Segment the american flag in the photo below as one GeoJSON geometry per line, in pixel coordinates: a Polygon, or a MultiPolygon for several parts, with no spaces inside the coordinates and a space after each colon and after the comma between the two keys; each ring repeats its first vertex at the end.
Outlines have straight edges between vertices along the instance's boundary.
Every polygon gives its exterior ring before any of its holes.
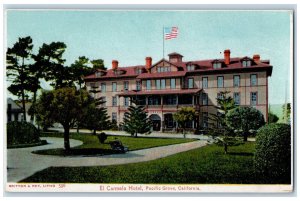
{"type": "Polygon", "coordinates": [[[165,40],[174,39],[172,38],[177,38],[178,32],[178,27],[164,27],[164,36],[165,40]]]}

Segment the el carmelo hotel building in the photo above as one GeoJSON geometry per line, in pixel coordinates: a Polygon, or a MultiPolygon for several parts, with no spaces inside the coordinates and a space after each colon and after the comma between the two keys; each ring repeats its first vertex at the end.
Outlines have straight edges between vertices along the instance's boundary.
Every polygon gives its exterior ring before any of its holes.
{"type": "Polygon", "coordinates": [[[196,128],[203,128],[207,126],[208,114],[212,113],[217,114],[216,103],[216,99],[220,94],[221,91],[229,91],[234,100],[236,105],[243,106],[251,106],[261,111],[266,121],[268,118],[268,78],[272,73],[272,67],[269,60],[263,60],[257,54],[252,57],[231,57],[231,50],[224,50],[224,58],[206,60],[186,61],[183,59],[183,55],[175,52],[168,55],[168,59],[162,59],[154,63],[151,57],[146,57],[144,63],[140,65],[125,67],[120,67],[117,60],[112,60],[112,68],[107,70],[99,70],[85,78],[86,85],[88,90],[97,87],[100,92],[96,94],[97,98],[102,97],[107,102],[102,105],[107,108],[108,115],[119,123],[123,121],[124,114],[133,99],[140,105],[144,105],[153,124],[153,131],[172,131],[176,129],[177,124],[173,119],[173,114],[183,107],[193,107],[200,113],[199,118],[188,125],[191,129],[196,128]]]}

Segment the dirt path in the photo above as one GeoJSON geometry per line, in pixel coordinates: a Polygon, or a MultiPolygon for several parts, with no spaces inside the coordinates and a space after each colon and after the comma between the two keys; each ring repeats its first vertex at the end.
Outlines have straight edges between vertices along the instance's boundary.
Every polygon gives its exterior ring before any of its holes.
{"type": "MultiPolygon", "coordinates": [[[[186,143],[157,147],[133,151],[130,151],[125,154],[119,154],[99,156],[90,156],[86,157],[80,156],[72,156],[68,157],[52,156],[32,154],[31,152],[37,150],[59,148],[63,147],[63,140],[59,138],[46,137],[41,139],[46,139],[50,144],[42,146],[26,148],[12,149],[8,149],[7,154],[7,164],[8,168],[7,179],[8,182],[17,182],[30,176],[39,171],[51,166],[59,167],[62,166],[66,167],[87,166],[106,166],[110,165],[134,163],[148,161],[157,159],[172,155],[178,153],[201,147],[206,145],[206,141],[202,141],[200,140],[186,143]]],[[[81,141],[71,139],[70,141],[71,147],[82,145],[81,141]]]]}

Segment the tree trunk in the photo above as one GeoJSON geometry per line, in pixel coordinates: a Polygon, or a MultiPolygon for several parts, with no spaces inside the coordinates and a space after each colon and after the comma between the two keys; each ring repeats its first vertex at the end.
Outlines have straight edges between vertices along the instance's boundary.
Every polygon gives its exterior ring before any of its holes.
{"type": "Polygon", "coordinates": [[[64,147],[66,151],[69,151],[70,149],[69,134],[69,126],[64,126],[64,147]]]}
{"type": "Polygon", "coordinates": [[[137,135],[138,133],[136,131],[135,136],[135,138],[139,137],[137,135]]]}
{"type": "Polygon", "coordinates": [[[33,94],[33,100],[31,108],[33,105],[33,112],[30,119],[31,123],[33,123],[34,122],[35,110],[36,96],[37,92],[36,90],[33,94]]]}
{"type": "MultiPolygon", "coordinates": [[[[21,92],[22,100],[23,114],[24,118],[23,116],[25,123],[26,121],[26,114],[25,101],[25,97],[24,82],[22,77],[21,80],[21,87],[22,87],[21,92]]],[[[24,72],[24,68],[23,70],[24,66],[25,63],[24,62],[24,57],[22,57],[22,69],[21,67],[22,71],[22,75],[24,72]]]]}
{"type": "Polygon", "coordinates": [[[227,143],[224,143],[224,153],[227,154],[228,152],[228,148],[227,143]]]}
{"type": "Polygon", "coordinates": [[[93,130],[93,135],[96,135],[96,129],[93,130]]]}
{"type": "Polygon", "coordinates": [[[247,142],[248,134],[248,132],[244,132],[243,138],[244,137],[243,141],[246,142],[247,142]]]}

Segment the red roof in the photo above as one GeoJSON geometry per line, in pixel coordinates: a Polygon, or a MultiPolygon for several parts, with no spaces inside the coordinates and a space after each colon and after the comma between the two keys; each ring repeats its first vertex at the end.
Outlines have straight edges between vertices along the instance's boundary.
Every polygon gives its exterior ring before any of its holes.
{"type": "MultiPolygon", "coordinates": [[[[187,72],[191,73],[196,72],[206,73],[211,73],[215,71],[228,71],[240,69],[241,70],[249,70],[260,68],[267,70],[270,76],[272,72],[272,67],[269,63],[269,60],[263,60],[259,63],[255,63],[251,58],[247,57],[248,58],[252,60],[252,66],[248,67],[243,67],[241,61],[246,58],[246,57],[237,57],[233,58],[230,58],[230,64],[225,66],[224,59],[217,59],[201,60],[181,62],[171,62],[163,59],[156,63],[151,66],[154,67],[159,63],[163,61],[167,62],[177,67],[179,71],[166,72],[156,73],[148,73],[146,70],[144,65],[140,65],[127,67],[118,67],[118,70],[123,73],[117,74],[111,69],[107,70],[102,76],[96,77],[95,73],[85,77],[85,80],[96,79],[118,78],[133,77],[131,78],[144,79],[158,78],[169,77],[181,77],[185,76],[187,72]],[[218,69],[214,69],[211,62],[218,61],[222,63],[222,68],[218,69]],[[196,67],[194,71],[187,71],[187,65],[195,63],[196,67]],[[143,69],[143,74],[137,74],[136,69],[143,69]]],[[[179,53],[172,53],[170,55],[177,54],[179,53]]]]}
{"type": "Polygon", "coordinates": [[[168,89],[164,90],[157,90],[139,91],[131,91],[125,92],[121,94],[118,95],[121,96],[126,96],[143,95],[162,95],[179,94],[194,94],[199,92],[203,89],[177,89],[169,90],[171,89],[168,89]]]}

